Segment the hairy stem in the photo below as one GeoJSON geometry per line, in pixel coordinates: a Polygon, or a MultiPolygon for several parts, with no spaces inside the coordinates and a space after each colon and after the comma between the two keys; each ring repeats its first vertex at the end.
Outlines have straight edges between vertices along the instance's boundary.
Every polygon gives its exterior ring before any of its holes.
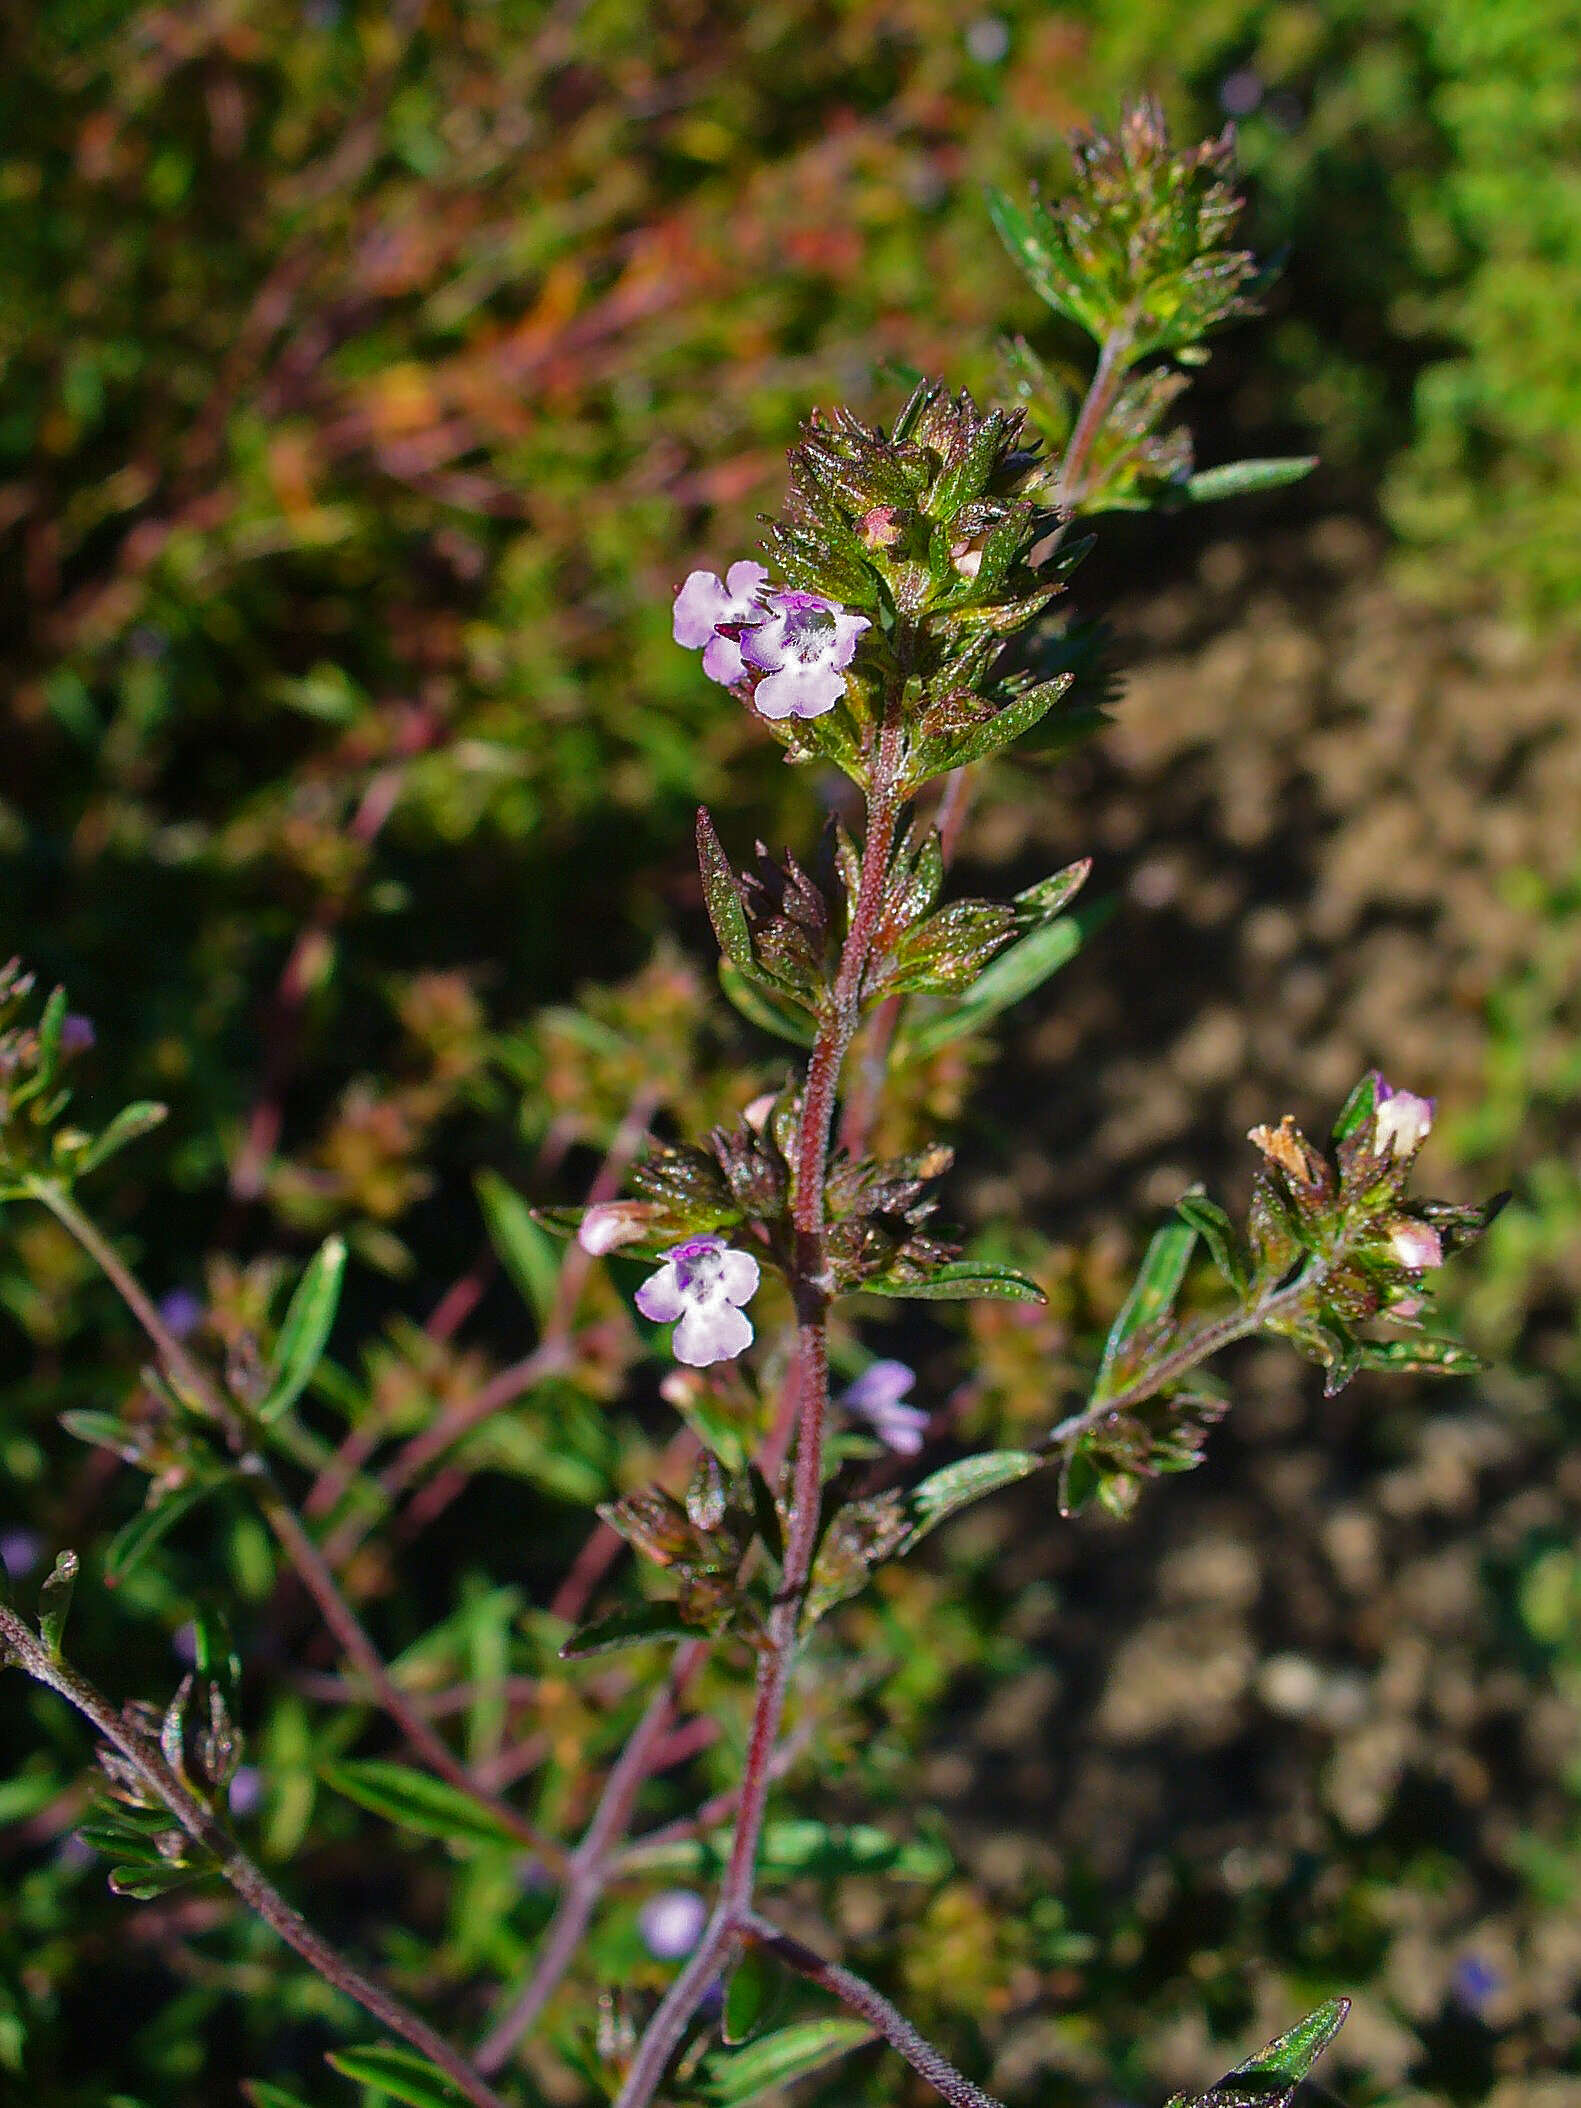
{"type": "Polygon", "coordinates": [[[93,1685],[54,1655],[15,1613],[0,1605],[0,1637],[8,1654],[25,1673],[69,1702],[134,1769],[142,1783],[213,1862],[216,1871],[306,1964],[444,2073],[474,2108],[506,2108],[478,2071],[417,2016],[340,1954],[287,1903],[204,1803],[168,1763],[159,1748],[136,1729],[93,1685]]]}
{"type": "Polygon", "coordinates": [[[834,1995],[868,2021],[953,2108],[1000,2108],[999,2102],[969,2081],[874,1987],[842,1965],[827,1961],[800,1941],[752,1913],[742,1927],[748,1938],[791,1968],[834,1995]]]}
{"type": "Polygon", "coordinates": [[[832,989],[809,1058],[793,1160],[794,1196],[791,1212],[794,1241],[791,1287],[797,1316],[797,1416],[791,1504],[781,1584],[769,1617],[759,1659],[754,1708],[740,1790],[732,1848],[718,1897],[701,1942],[655,2013],[638,2047],[614,2108],[643,2108],[652,2099],[704,1995],[740,1943],[753,1898],[756,1863],[805,1594],[819,1535],[824,1430],[828,1401],[827,1307],[833,1288],[826,1252],[824,1191],[841,1068],[860,1019],[863,977],[882,906],[901,805],[897,788],[901,721],[898,683],[876,745],[860,880],[832,989]]]}
{"type": "Polygon", "coordinates": [[[1055,504],[1064,511],[1072,511],[1087,494],[1082,484],[1091,452],[1126,372],[1133,339],[1133,327],[1127,322],[1110,331],[1101,344],[1098,363],[1061,462],[1053,493],[1055,504]]]}

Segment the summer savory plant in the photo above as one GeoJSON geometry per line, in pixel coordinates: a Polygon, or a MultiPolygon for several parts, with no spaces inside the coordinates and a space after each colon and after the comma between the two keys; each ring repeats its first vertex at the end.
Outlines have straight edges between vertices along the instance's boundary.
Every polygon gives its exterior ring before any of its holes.
{"type": "MultiPolygon", "coordinates": [[[[662,1996],[613,1985],[588,2026],[576,2083],[624,2108],[660,2099],[735,2107],[880,2037],[951,2103],[991,2103],[875,1986],[768,1916],[760,1892],[768,1860],[814,1872],[833,1831],[802,1855],[766,1822],[806,1693],[841,1689],[841,1607],[951,1516],[1017,1481],[1047,1472],[1062,1513],[1130,1510],[1148,1478],[1193,1467],[1230,1399],[1206,1365],[1233,1341],[1272,1334],[1320,1366],[1331,1394],[1361,1369],[1464,1373],[1474,1358],[1427,1328],[1433,1271],[1484,1228],[1491,1209],[1413,1198],[1409,1182],[1434,1106],[1376,1073],[1361,1078],[1323,1141],[1284,1117],[1251,1131],[1259,1165],[1245,1226],[1198,1190],[1154,1238],[1079,1399],[1030,1444],[927,1464],[940,1421],[909,1366],[862,1345],[864,1318],[892,1301],[1041,1303],[1033,1278],[961,1248],[938,1218],[945,1140],[884,1154],[885,1106],[922,1062],[1037,988],[1076,948],[1083,859],[1002,901],[950,897],[946,881],[976,771],[1022,740],[1057,753],[1105,721],[1088,638],[1060,615],[1088,513],[1191,503],[1293,481],[1306,461],[1249,462],[1199,473],[1173,409],[1214,328],[1256,307],[1259,269],[1237,248],[1227,137],[1179,153],[1146,103],[1109,138],[1078,141],[1073,192],[1056,204],[992,199],[997,231],[1050,308],[1097,348],[1083,370],[1051,367],[1020,341],[1005,348],[1017,407],[997,410],[920,379],[886,431],[839,410],[809,419],[761,552],[691,572],[674,597],[673,635],[732,709],[838,785],[822,840],[805,856],[742,855],[700,811],[696,847],[725,996],[780,1049],[775,1081],[705,1132],[647,1143],[584,1207],[528,1212],[498,1181],[481,1187],[491,1223],[546,1318],[536,1375],[565,1367],[580,1293],[607,1266],[673,1362],[659,1393],[681,1420],[683,1467],[601,1506],[602,1538],[634,1548],[641,1585],[621,1591],[601,1553],[588,1569],[604,1597],[559,1643],[570,1664],[632,1650],[655,1666],[642,1710],[572,1842],[457,1749],[374,1645],[343,1580],[368,1527],[359,1495],[402,1493],[485,1408],[465,1403],[413,1438],[369,1489],[370,1445],[329,1448],[306,1405],[324,1386],[347,1254],[332,1238],[299,1280],[267,1354],[243,1331],[216,1362],[188,1341],[188,1314],[154,1302],[78,1195],[99,1164],[158,1124],[159,1107],[133,1104],[96,1135],[71,1124],[66,1076],[89,1028],[13,965],[0,980],[0,1200],[47,1209],[140,1321],[154,1359],[134,1409],[66,1414],[70,1431],[148,1477],[148,1502],[105,1559],[123,1577],[184,1514],[222,1489],[249,1504],[320,1616],[359,1695],[400,1733],[402,1756],[327,1766],[329,1784],[410,1834],[493,1845],[552,1906],[525,1973],[501,1981],[497,1945],[476,1939],[444,2033],[308,1923],[248,1849],[240,1665],[218,1608],[195,1605],[187,1675],[152,1701],[107,1698],[72,1664],[65,1631],[79,1561],[62,1553],[34,1610],[0,1607],[6,1661],[81,1713],[99,1737],[99,1796],[79,1828],[121,1896],[154,1900],[194,1882],[226,1883],[316,1975],[395,2039],[334,2050],[330,2063],[381,2099],[490,2108],[539,2098],[528,2038],[635,1856],[626,1843],[640,1790],[671,1753],[688,1686],[742,1693],[745,1724],[736,1777],[713,1801],[639,1845],[718,1839],[714,1893],[660,1889],[639,1914],[646,1955],[672,1969],[662,1996]],[[1176,1307],[1199,1247],[1222,1283],[1217,1305],[1176,1307]],[[826,1996],[813,2015],[783,2022],[781,1994],[798,1977],[826,1996]]],[[[1200,2097],[1204,2108],[1289,2099],[1345,2013],[1332,1999],[1200,2097]]],[[[303,2108],[289,2073],[247,2082],[258,2108],[303,2108]]]]}

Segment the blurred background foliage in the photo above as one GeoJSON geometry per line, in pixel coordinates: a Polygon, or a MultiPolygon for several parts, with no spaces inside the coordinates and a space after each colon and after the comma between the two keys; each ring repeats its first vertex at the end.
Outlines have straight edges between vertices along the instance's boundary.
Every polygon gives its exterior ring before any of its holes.
{"type": "MultiPolygon", "coordinates": [[[[103,1213],[216,1352],[268,1331],[289,1261],[338,1228],[356,1256],[322,1431],[376,1451],[465,1406],[553,1320],[491,1258],[473,1180],[487,1166],[536,1198],[572,1198],[645,1119],[706,1121],[776,1073],[662,932],[707,952],[688,839],[700,796],[735,837],[805,838],[824,786],[781,761],[668,640],[673,585],[750,547],[809,404],[892,409],[908,367],[1002,392],[1001,331],[1064,348],[988,229],[982,186],[1061,182],[1063,133],[1150,88],[1186,137],[1236,118],[1257,247],[1288,252],[1267,320],[1228,334],[1191,399],[1201,463],[1312,448],[1324,467],[1303,487],[1203,517],[1107,523],[1075,597],[1112,622],[1131,691],[1113,739],[1064,770],[1006,767],[965,843],[984,884],[1022,883],[1089,849],[1121,912],[1034,1013],[1013,1057],[958,1044],[916,1079],[914,1108],[950,1122],[977,1078],[956,1205],[968,1223],[1013,1213],[1052,1310],[896,1337],[973,1442],[1024,1434],[1112,1313],[1147,1216],[1198,1176],[1235,1181],[1250,1120],[1335,1102],[1368,1059],[1447,1099],[1444,1180],[1518,1188],[1464,1297],[1502,1371],[1470,1399],[1328,1405],[1253,1357],[1204,1479],[1155,1491],[1130,1529],[1048,1529],[1035,1498],[975,1518],[849,1613],[870,1667],[803,1741],[802,1805],[947,1838],[954,1866],[897,1885],[850,1875],[824,1897],[855,1955],[1013,2099],[1152,2098],[1334,1988],[1363,1994],[1340,2053],[1356,2095],[1577,2103],[1576,1987],[1575,1296],[1579,1287],[1575,625],[1581,592],[1581,9],[1571,0],[1109,0],[964,11],[936,0],[588,1],[48,0],[0,19],[0,931],[95,1026],[76,1073],[89,1110],[154,1095],[173,1118],[106,1178],[103,1213]]],[[[463,1706],[470,1756],[520,1771],[544,1821],[574,1823],[637,1701],[630,1677],[549,1671],[545,1619],[595,1498],[650,1471],[673,1433],[625,1303],[593,1282],[573,1363],[479,1425],[378,1541],[321,1501],[349,1586],[395,1655],[442,1617],[409,1673],[463,1706]]],[[[223,2101],[248,2070],[349,2099],[315,2061],[344,2019],[213,1898],[120,1904],[68,1845],[82,1746],[47,1702],[8,1691],[0,2067],[40,2108],[223,2101]]],[[[545,1915],[499,1853],[471,1857],[448,1891],[316,1777],[366,1732],[249,1515],[220,1505],[189,1518],[115,1594],[82,1590],[79,1647],[121,1689],[165,1693],[194,1597],[223,1580],[246,1608],[248,1654],[294,1684],[249,1726],[270,1772],[261,1849],[437,2009],[481,1966],[509,1976],[545,1915]]],[[[137,1491],[58,1432],[61,1407],[123,1402],[138,1350],[59,1232],[12,1210],[0,1265],[0,1516],[14,1573],[135,1514],[137,1491]]],[[[622,1902],[552,2022],[533,2080],[564,2099],[598,1975],[657,1980],[622,1902]]],[[[695,1752],[645,1809],[657,1821],[730,1775],[729,1753],[695,1752]]],[[[873,2100],[905,2097],[905,2076],[868,2057],[834,2083],[873,2100]]]]}

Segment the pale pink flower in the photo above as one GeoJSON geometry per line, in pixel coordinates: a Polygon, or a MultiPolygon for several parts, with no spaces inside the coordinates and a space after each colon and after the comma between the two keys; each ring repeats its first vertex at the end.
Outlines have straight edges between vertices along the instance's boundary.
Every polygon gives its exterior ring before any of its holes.
{"type": "Polygon", "coordinates": [[[1444,1258],[1442,1240],[1437,1230],[1427,1224],[1409,1218],[1401,1218],[1392,1225],[1389,1235],[1389,1245],[1392,1256],[1399,1265],[1413,1272],[1420,1272],[1441,1266],[1444,1258]]]}
{"type": "Polygon", "coordinates": [[[757,1292],[760,1270],[752,1255],[730,1248],[717,1234],[691,1238],[665,1252],[662,1268],[636,1291],[637,1308],[653,1322],[674,1324],[671,1347],[676,1359],[695,1368],[738,1357],[753,1341],[753,1327],[741,1308],[757,1292]]]}
{"type": "Polygon", "coordinates": [[[1411,1155],[1431,1130],[1436,1102],[1407,1091],[1393,1089],[1380,1078],[1376,1093],[1374,1120],[1374,1150],[1378,1156],[1411,1155]]]}

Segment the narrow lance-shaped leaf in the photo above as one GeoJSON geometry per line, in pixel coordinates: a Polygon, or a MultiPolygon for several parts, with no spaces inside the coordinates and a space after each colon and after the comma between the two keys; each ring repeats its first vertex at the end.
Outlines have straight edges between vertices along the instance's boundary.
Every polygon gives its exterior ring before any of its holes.
{"type": "Polygon", "coordinates": [[[1250,1263],[1243,1239],[1227,1212],[1201,1192],[1193,1191],[1182,1196],[1175,1208],[1185,1222],[1200,1235],[1220,1273],[1237,1293],[1244,1296],[1249,1288],[1250,1263]]]}
{"type": "Polygon", "coordinates": [[[1451,1339],[1425,1335],[1384,1342],[1365,1341],[1359,1342],[1359,1367],[1403,1373],[1418,1373],[1450,1377],[1477,1375],[1488,1366],[1478,1355],[1451,1339]]]}
{"type": "Polygon", "coordinates": [[[816,1035],[815,1023],[811,1015],[788,997],[764,987],[754,976],[743,971],[726,957],[719,962],[719,979],[723,993],[742,1016],[762,1030],[798,1046],[811,1047],[816,1035]]]}
{"type": "Polygon", "coordinates": [[[242,2081],[242,2089],[254,2108],[310,2108],[310,2104],[297,2095],[274,2083],[255,2079],[242,2081]]]}
{"type": "Polygon", "coordinates": [[[967,1260],[948,1262],[935,1268],[925,1279],[909,1280],[881,1277],[865,1280],[860,1285],[860,1293],[918,1300],[956,1300],[987,1299],[1043,1304],[1047,1299],[1037,1283],[1010,1268],[985,1262],[967,1260]]]}
{"type": "Polygon", "coordinates": [[[904,1053],[914,1058],[926,1057],[957,1038],[986,1026],[999,1014],[1027,996],[1078,954],[1086,932],[1076,917],[1069,916],[1032,931],[994,959],[978,977],[965,997],[942,1015],[907,1027],[904,1037],[904,1053]]]}
{"type": "Polygon", "coordinates": [[[1249,459],[1196,472],[1187,478],[1182,488],[1187,499],[1193,503],[1208,502],[1242,496],[1291,484],[1304,479],[1318,464],[1318,456],[1249,459]]]}
{"type": "Polygon", "coordinates": [[[698,807],[696,839],[704,899],[715,936],[725,957],[741,970],[750,971],[755,963],[749,925],[736,878],[705,807],[698,807]]]}
{"type": "Polygon", "coordinates": [[[160,1126],[167,1118],[167,1107],[154,1101],[137,1101],[122,1108],[77,1161],[75,1168],[79,1176],[92,1171],[120,1150],[160,1126]]]}
{"type": "Polygon", "coordinates": [[[105,1585],[118,1587],[175,1525],[226,1482],[223,1477],[195,1479],[164,1494],[155,1504],[145,1507],[117,1531],[107,1547],[104,1560],[105,1585]]]}
{"type": "Polygon", "coordinates": [[[986,1452],[960,1460],[927,1477],[906,1496],[906,1509],[911,1526],[899,1550],[905,1553],[954,1513],[1040,1468],[1048,1459],[1032,1452],[1007,1450],[986,1452]]]}
{"type": "Polygon", "coordinates": [[[562,1659],[580,1659],[637,1645],[696,1637],[695,1632],[681,1621],[673,1603],[657,1602],[615,1612],[577,1628],[558,1650],[562,1659]]]}
{"type": "MultiPolygon", "coordinates": [[[[932,1840],[898,1839],[873,1825],[833,1826],[808,1818],[769,1823],[764,1829],[758,1867],[763,1880],[827,1879],[856,1874],[883,1874],[892,1878],[932,1882],[945,1877],[952,1867],[948,1854],[932,1840]]],[[[684,1876],[706,1881],[719,1876],[727,1865],[734,1834],[728,1829],[697,1837],[671,1840],[650,1846],[636,1844],[621,1855],[622,1872],[684,1876]]]]}
{"type": "Polygon", "coordinates": [[[867,2023],[839,2015],[793,2024],[733,2052],[715,2052],[704,2065],[704,2096],[716,2108],[742,2108],[768,2092],[777,2092],[872,2039],[874,2031],[867,2023]]]}
{"type": "Polygon", "coordinates": [[[340,1299],[346,1261],[346,1244],[340,1236],[328,1237],[307,1268],[289,1304],[272,1361],[270,1386],[257,1409],[260,1417],[269,1422],[287,1411],[304,1392],[327,1346],[340,1299]]]}
{"type": "Polygon", "coordinates": [[[1168,1314],[1183,1281],[1197,1235],[1196,1229],[1186,1224],[1171,1224],[1156,1232],[1132,1289],[1108,1336],[1092,1401],[1099,1404],[1116,1386],[1114,1379],[1127,1343],[1137,1334],[1168,1314]]]}
{"type": "Polygon", "coordinates": [[[1220,2079],[1203,2095],[1176,2094],[1167,2108],[1288,2108],[1301,2082],[1306,2079],[1320,2054],[1334,2040],[1350,2010],[1350,2000],[1342,1997],[1326,2001],[1294,2027],[1220,2079]]]}
{"type": "Polygon", "coordinates": [[[59,1658],[79,1569],[78,1555],[73,1550],[63,1550],[58,1554],[52,1571],[42,1585],[39,1606],[39,1631],[46,1647],[53,1656],[59,1658]]]}
{"type": "Polygon", "coordinates": [[[463,2108],[463,2098],[431,2063],[410,2050],[390,2045],[374,2045],[328,2052],[327,2061],[340,2073],[410,2108],[463,2108]]]}
{"type": "Polygon", "coordinates": [[[514,1842],[513,1833],[468,1794],[442,1781],[387,1759],[348,1760],[323,1766],[319,1776],[334,1790],[399,1827],[443,1840],[497,1844],[514,1842]]]}
{"type": "Polygon", "coordinates": [[[499,1175],[485,1169],[475,1182],[490,1241],[511,1279],[541,1327],[547,1323],[555,1303],[560,1275],[560,1252],[549,1234],[534,1218],[526,1202],[499,1175]]]}

